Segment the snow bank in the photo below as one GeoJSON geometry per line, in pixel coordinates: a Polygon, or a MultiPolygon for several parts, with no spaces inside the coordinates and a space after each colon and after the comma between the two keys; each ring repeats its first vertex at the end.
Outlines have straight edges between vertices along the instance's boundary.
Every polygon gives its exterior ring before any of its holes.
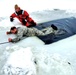
{"type": "Polygon", "coordinates": [[[13,75],[11,74],[16,75],[27,75],[25,74],[30,75],[36,75],[36,68],[35,67],[33,53],[32,55],[31,48],[30,47],[26,48],[17,47],[19,48],[19,50],[15,51],[12,53],[10,55],[7,61],[2,70],[3,75],[10,75],[8,74],[13,75]]]}

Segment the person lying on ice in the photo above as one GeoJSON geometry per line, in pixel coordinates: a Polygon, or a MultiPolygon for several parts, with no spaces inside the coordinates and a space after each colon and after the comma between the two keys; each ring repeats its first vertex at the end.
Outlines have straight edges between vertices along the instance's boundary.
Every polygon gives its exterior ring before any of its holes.
{"type": "Polygon", "coordinates": [[[24,10],[22,10],[17,4],[13,7],[15,8],[15,12],[10,16],[10,20],[12,23],[15,17],[19,19],[18,20],[22,23],[22,25],[29,27],[34,26],[36,26],[36,22],[34,22],[34,20],[30,17],[29,16],[28,12],[24,10]]]}
{"type": "Polygon", "coordinates": [[[9,38],[8,41],[11,42],[16,42],[20,40],[21,40],[21,39],[24,35],[26,37],[35,36],[44,35],[46,34],[36,28],[32,27],[33,28],[29,28],[25,26],[19,27],[18,28],[14,26],[13,28],[12,26],[9,32],[6,32],[6,34],[15,34],[17,37],[13,39],[9,38]]]}
{"type": "MultiPolygon", "coordinates": [[[[53,33],[53,35],[57,33],[57,34],[60,34],[58,33],[57,32],[57,28],[55,26],[51,25],[49,28],[51,29],[49,33],[47,33],[48,30],[44,32],[45,31],[37,30],[39,29],[32,27],[33,28],[29,28],[25,26],[16,28],[17,27],[11,27],[10,31],[5,33],[8,34],[15,34],[16,36],[16,38],[12,39],[13,38],[8,38],[8,41],[11,42],[16,42],[20,40],[21,40],[21,38],[25,36],[26,37],[35,36],[39,36],[37,37],[42,36],[46,37],[44,36],[46,35],[47,36],[49,34],[53,33]]],[[[62,34],[65,33],[63,30],[62,34]]]]}

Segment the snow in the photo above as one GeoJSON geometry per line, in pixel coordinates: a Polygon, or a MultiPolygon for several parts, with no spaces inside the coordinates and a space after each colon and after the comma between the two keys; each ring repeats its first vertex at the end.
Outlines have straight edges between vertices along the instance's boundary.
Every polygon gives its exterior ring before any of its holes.
{"type": "Polygon", "coordinates": [[[12,75],[12,74],[15,75],[13,74],[19,75],[23,75],[27,74],[28,75],[33,75],[31,74],[36,75],[36,69],[34,63],[35,62],[32,62],[34,59],[33,55],[30,49],[32,49],[30,47],[26,48],[22,48],[18,47],[18,51],[16,51],[12,52],[12,53],[9,57],[4,68],[3,69],[4,73],[6,73],[8,75],[10,73],[12,75]]]}
{"type": "MultiPolygon", "coordinates": [[[[41,40],[36,37],[30,37],[23,40],[17,43],[8,43],[0,45],[0,75],[13,75],[10,73],[13,73],[15,75],[26,75],[24,74],[31,75],[75,75],[76,73],[76,50],[76,35],[70,37],[59,41],[48,45],[45,45],[41,40]]],[[[8,37],[10,37],[14,38],[16,36],[12,35],[6,35],[6,31],[7,31],[11,28],[9,27],[16,25],[14,26],[20,27],[21,25],[21,24],[16,18],[13,23],[10,22],[9,17],[12,12],[14,12],[14,4],[19,4],[19,5],[22,9],[26,9],[30,14],[31,17],[38,23],[44,22],[46,21],[58,19],[62,18],[69,17],[73,16],[76,17],[76,10],[75,12],[76,1],[74,0],[55,0],[36,0],[30,1],[32,0],[25,0],[25,3],[24,0],[15,0],[11,1],[11,0],[6,1],[4,0],[0,0],[0,11],[1,9],[0,18],[0,43],[4,42],[8,42],[8,37]],[[42,4],[43,2],[43,6],[42,4]],[[28,6],[29,4],[29,8],[28,6]]]]}

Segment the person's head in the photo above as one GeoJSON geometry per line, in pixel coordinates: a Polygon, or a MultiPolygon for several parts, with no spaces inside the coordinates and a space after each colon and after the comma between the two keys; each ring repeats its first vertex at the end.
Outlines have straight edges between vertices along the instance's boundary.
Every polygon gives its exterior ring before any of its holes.
{"type": "Polygon", "coordinates": [[[10,31],[12,34],[16,34],[17,33],[17,29],[14,25],[13,27],[11,27],[10,31]]]}
{"type": "Polygon", "coordinates": [[[20,7],[16,4],[14,7],[15,11],[18,12],[20,11],[20,7]]]}
{"type": "Polygon", "coordinates": [[[58,30],[58,28],[53,24],[51,24],[51,26],[54,30],[58,30]]]}

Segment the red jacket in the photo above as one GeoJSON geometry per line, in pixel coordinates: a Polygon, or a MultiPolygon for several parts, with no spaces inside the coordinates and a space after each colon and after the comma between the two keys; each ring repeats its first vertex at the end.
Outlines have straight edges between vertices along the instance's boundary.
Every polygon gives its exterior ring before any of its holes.
{"type": "Polygon", "coordinates": [[[29,13],[28,15],[27,11],[22,10],[21,9],[19,13],[16,12],[14,13],[9,17],[15,18],[15,17],[19,19],[19,20],[23,25],[22,20],[25,19],[27,21],[26,26],[32,25],[30,24],[33,20],[34,23],[34,21],[30,16],[29,18],[29,13]]]}

